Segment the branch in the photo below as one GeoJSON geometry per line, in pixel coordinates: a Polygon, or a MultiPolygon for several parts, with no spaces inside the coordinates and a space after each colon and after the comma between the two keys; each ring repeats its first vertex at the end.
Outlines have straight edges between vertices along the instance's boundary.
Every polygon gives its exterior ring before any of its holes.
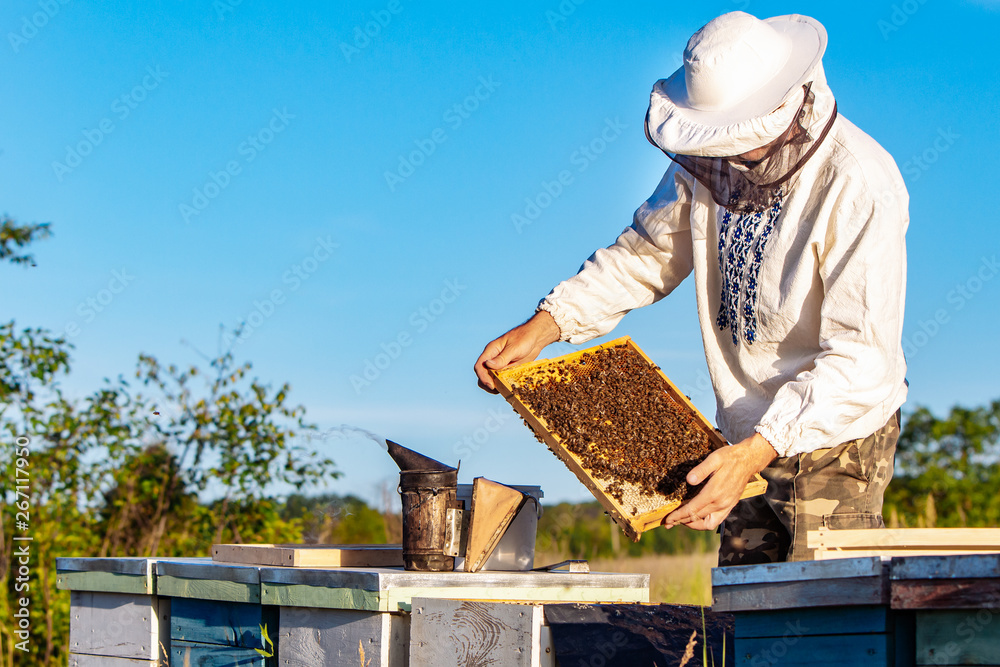
{"type": "Polygon", "coordinates": [[[22,248],[33,242],[47,238],[52,234],[49,223],[31,224],[21,225],[7,216],[3,216],[0,225],[0,261],[7,260],[14,264],[21,264],[27,266],[36,266],[33,255],[21,252],[22,248]]]}

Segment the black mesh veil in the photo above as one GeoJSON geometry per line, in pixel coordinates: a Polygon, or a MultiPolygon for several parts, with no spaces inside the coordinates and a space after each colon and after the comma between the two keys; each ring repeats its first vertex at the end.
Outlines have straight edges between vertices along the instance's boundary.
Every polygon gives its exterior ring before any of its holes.
{"type": "MultiPolygon", "coordinates": [[[[716,203],[736,213],[758,212],[770,208],[782,193],[787,193],[797,173],[818,148],[830,130],[837,116],[836,103],[828,120],[822,124],[809,124],[813,117],[815,97],[811,82],[802,86],[802,101],[795,119],[785,132],[767,146],[768,151],[761,159],[751,162],[734,157],[702,157],[665,153],[710,190],[716,203]]],[[[647,123],[647,138],[656,145],[650,136],[647,123]]]]}

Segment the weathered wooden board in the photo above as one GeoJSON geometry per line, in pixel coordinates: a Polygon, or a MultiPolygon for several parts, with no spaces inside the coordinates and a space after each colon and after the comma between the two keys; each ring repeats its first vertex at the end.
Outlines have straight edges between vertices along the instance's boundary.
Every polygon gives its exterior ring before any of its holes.
{"type": "Polygon", "coordinates": [[[147,660],[156,660],[161,652],[161,644],[169,644],[168,634],[170,601],[153,596],[117,593],[103,593],[87,591],[71,591],[70,641],[70,651],[83,654],[147,660]]]}
{"type": "Polygon", "coordinates": [[[370,611],[389,611],[387,601],[384,595],[377,591],[360,590],[351,588],[337,588],[303,584],[275,582],[264,582],[261,586],[262,603],[283,607],[302,607],[370,611]]]}
{"type": "Polygon", "coordinates": [[[897,557],[893,559],[891,576],[892,580],[910,580],[923,579],[927,580],[984,578],[989,579],[1000,579],[1000,554],[980,554],[975,555],[920,557],[897,557]]]}
{"type": "Polygon", "coordinates": [[[155,593],[153,576],[132,575],[108,572],[57,571],[57,588],[61,590],[103,592],[114,592],[127,594],[150,595],[155,593]]]}
{"type": "MultiPolygon", "coordinates": [[[[83,557],[60,557],[56,559],[57,570],[68,571],[95,572],[107,572],[143,576],[151,576],[156,558],[130,557],[97,558],[83,557]]],[[[197,558],[187,559],[178,559],[171,560],[182,560],[192,562],[197,562],[206,560],[197,558]]]]}
{"type": "Polygon", "coordinates": [[[456,597],[469,600],[496,600],[530,602],[626,603],[649,602],[648,589],[596,588],[579,588],[578,587],[512,588],[474,587],[460,590],[444,591],[434,587],[405,589],[390,589],[386,604],[387,609],[393,610],[410,611],[413,598],[449,598],[456,597]]]}
{"type": "Polygon", "coordinates": [[[163,560],[156,563],[156,582],[158,593],[164,596],[189,598],[230,602],[260,603],[260,567],[253,566],[219,563],[207,560],[196,562],[163,560]]]}
{"type": "Polygon", "coordinates": [[[983,609],[1000,610],[1000,580],[980,579],[953,579],[932,581],[922,580],[896,580],[891,582],[891,606],[896,609],[983,609]]]}
{"type": "Polygon", "coordinates": [[[1000,665],[1000,611],[980,609],[973,611],[945,610],[939,611],[922,611],[916,613],[916,665],[1000,665]]]}
{"type": "Polygon", "coordinates": [[[423,597],[488,600],[594,602],[648,602],[649,575],[640,574],[600,573],[484,572],[475,573],[455,572],[407,572],[389,569],[353,569],[261,568],[261,600],[268,605],[376,611],[409,611],[412,597],[423,597]]]}
{"type": "MultiPolygon", "coordinates": [[[[567,448],[541,417],[537,415],[516,395],[513,387],[522,378],[535,373],[544,373],[548,369],[563,362],[580,361],[582,356],[603,348],[625,346],[639,355],[660,377],[665,392],[680,409],[691,417],[695,424],[704,432],[713,448],[727,446],[726,442],[692,403],[669,379],[662,371],[629,337],[626,336],[603,344],[556,358],[539,360],[499,371],[490,371],[499,392],[512,406],[535,433],[578,478],[601,504],[628,537],[636,542],[643,532],[660,526],[663,518],[679,506],[681,501],[672,501],[663,496],[644,496],[629,490],[631,485],[625,484],[625,494],[635,496],[632,501],[619,501],[606,491],[610,481],[596,478],[582,463],[582,459],[567,448]]],[[[763,494],[767,485],[759,474],[755,474],[742,492],[741,499],[763,494]]]]}
{"type": "Polygon", "coordinates": [[[282,544],[241,545],[235,544],[217,544],[212,547],[213,560],[217,562],[267,566],[311,567],[403,567],[402,549],[400,545],[304,545],[282,544]]]}
{"type": "MultiPolygon", "coordinates": [[[[914,618],[912,612],[892,610],[885,606],[865,605],[858,606],[820,607],[753,612],[747,611],[736,613],[734,638],[738,656],[750,656],[751,664],[784,664],[787,656],[777,655],[790,648],[804,638],[815,637],[840,637],[842,641],[853,641],[856,636],[875,635],[885,638],[875,640],[880,646],[884,640],[891,649],[887,656],[888,664],[897,667],[909,667],[914,664],[914,618]]],[[[877,650],[872,659],[874,665],[880,654],[877,650]]],[[[833,639],[822,639],[825,646],[833,639]]]]}
{"type": "Polygon", "coordinates": [[[282,667],[313,667],[317,665],[365,665],[369,667],[406,667],[409,633],[409,617],[402,614],[292,607],[281,607],[279,620],[280,634],[278,661],[282,667]]]}
{"type": "Polygon", "coordinates": [[[102,656],[70,653],[68,663],[68,667],[160,667],[162,663],[158,661],[139,659],[102,656]]]}
{"type": "Polygon", "coordinates": [[[255,604],[199,600],[187,598],[175,598],[172,603],[170,627],[171,641],[181,641],[249,648],[266,648],[261,628],[267,628],[272,642],[278,633],[278,615],[276,609],[255,604]]]}
{"type": "Polygon", "coordinates": [[[260,603],[260,584],[249,584],[242,582],[193,578],[168,575],[159,575],[157,581],[163,596],[237,602],[260,603]]]}
{"type": "Polygon", "coordinates": [[[712,568],[712,587],[752,584],[767,584],[775,582],[793,582],[846,579],[862,577],[880,577],[888,574],[889,561],[876,557],[863,557],[865,558],[842,559],[831,561],[793,561],[712,568]]]}
{"type": "Polygon", "coordinates": [[[978,548],[982,550],[1000,551],[1000,529],[994,528],[900,528],[833,530],[822,527],[808,532],[809,548],[818,548],[824,546],[831,548],[869,548],[873,547],[896,548],[914,547],[935,548],[978,548]]]}
{"type": "Polygon", "coordinates": [[[479,601],[416,598],[413,602],[411,617],[409,667],[465,667],[469,665],[501,665],[512,667],[550,667],[554,665],[554,656],[542,627],[543,615],[541,606],[479,601]]]}
{"type": "Polygon", "coordinates": [[[895,609],[1000,609],[1000,554],[980,554],[975,555],[935,556],[894,558],[892,562],[891,585],[891,604],[895,609]]]}
{"type": "Polygon", "coordinates": [[[202,644],[180,641],[172,643],[169,667],[263,667],[277,664],[272,661],[267,661],[253,649],[202,644]]]}
{"type": "Polygon", "coordinates": [[[896,664],[892,636],[885,634],[794,636],[774,638],[749,638],[737,640],[736,651],[736,665],[756,667],[760,665],[781,665],[785,667],[870,667],[880,665],[887,666],[896,664]]]}
{"type": "Polygon", "coordinates": [[[152,595],[156,593],[155,586],[154,567],[155,559],[147,558],[57,558],[57,588],[64,590],[80,590],[152,595]]]}
{"type": "Polygon", "coordinates": [[[616,603],[649,602],[649,588],[608,588],[567,586],[519,587],[470,586],[461,588],[421,587],[399,587],[377,592],[348,589],[335,589],[299,584],[265,583],[261,585],[263,603],[281,606],[299,606],[336,609],[352,609],[374,611],[411,611],[411,599],[419,597],[456,598],[471,600],[512,600],[530,602],[570,602],[593,603],[599,602],[616,603]]]}
{"type": "Polygon", "coordinates": [[[735,615],[735,638],[792,637],[811,635],[825,635],[882,634],[892,631],[891,612],[886,606],[877,605],[820,607],[763,611],[746,611],[735,615]]]}
{"type": "Polygon", "coordinates": [[[888,605],[890,596],[889,575],[889,562],[876,557],[852,559],[774,563],[714,568],[712,572],[713,586],[713,610],[730,612],[860,605],[888,605]]]}
{"type": "Polygon", "coordinates": [[[817,530],[808,531],[807,538],[808,548],[816,550],[814,556],[817,560],[875,555],[888,556],[955,555],[991,552],[1000,552],[1000,529],[984,528],[882,529],[832,530],[822,527],[817,530]]]}
{"type": "Polygon", "coordinates": [[[713,589],[713,611],[742,611],[839,606],[850,604],[869,605],[889,604],[889,588],[887,580],[879,581],[869,577],[812,582],[779,582],[769,585],[732,586],[721,590],[713,589]]]}
{"type": "Polygon", "coordinates": [[[909,548],[894,548],[890,549],[844,549],[815,551],[814,556],[815,560],[825,560],[864,557],[871,557],[892,558],[906,556],[910,557],[919,556],[958,555],[967,555],[983,553],[979,550],[943,549],[909,548]]]}

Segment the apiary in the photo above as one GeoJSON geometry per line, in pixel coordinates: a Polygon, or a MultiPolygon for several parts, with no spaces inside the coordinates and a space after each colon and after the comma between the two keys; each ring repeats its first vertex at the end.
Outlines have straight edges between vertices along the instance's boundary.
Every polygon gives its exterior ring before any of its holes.
{"type": "MultiPolygon", "coordinates": [[[[498,389],[542,442],[546,444],[597,498],[630,539],[637,541],[642,532],[658,526],[664,517],[698,492],[685,481],[686,474],[713,450],[727,444],[687,398],[628,336],[604,344],[552,359],[541,360],[494,372],[498,389]]],[[[742,498],[763,493],[767,483],[757,474],[742,493],[742,498]]]]}
{"type": "MultiPolygon", "coordinates": [[[[542,627],[544,607],[564,605],[575,608],[624,605],[642,609],[649,604],[649,575],[625,573],[405,571],[397,548],[395,567],[304,565],[296,567],[225,563],[206,558],[56,558],[58,588],[71,591],[70,667],[218,667],[234,665],[257,667],[313,667],[331,665],[360,665],[370,667],[471,665],[469,655],[481,657],[477,664],[553,667],[560,657],[548,627],[542,627]]],[[[587,629],[623,636],[623,629],[591,622],[587,629]]]]}

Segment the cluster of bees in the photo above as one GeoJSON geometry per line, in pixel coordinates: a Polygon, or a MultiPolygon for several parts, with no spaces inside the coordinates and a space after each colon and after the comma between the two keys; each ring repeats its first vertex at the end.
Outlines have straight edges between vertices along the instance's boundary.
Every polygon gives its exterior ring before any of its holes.
{"type": "Polygon", "coordinates": [[[623,345],[596,350],[570,362],[556,362],[543,373],[523,379],[513,387],[514,393],[539,418],[567,449],[579,457],[583,466],[606,485],[606,491],[621,504],[626,490],[632,490],[646,496],[665,496],[667,501],[689,499],[696,490],[685,482],[686,474],[711,451],[709,440],[684,407],[678,405],[668,396],[657,370],[632,349],[623,345]]]}

